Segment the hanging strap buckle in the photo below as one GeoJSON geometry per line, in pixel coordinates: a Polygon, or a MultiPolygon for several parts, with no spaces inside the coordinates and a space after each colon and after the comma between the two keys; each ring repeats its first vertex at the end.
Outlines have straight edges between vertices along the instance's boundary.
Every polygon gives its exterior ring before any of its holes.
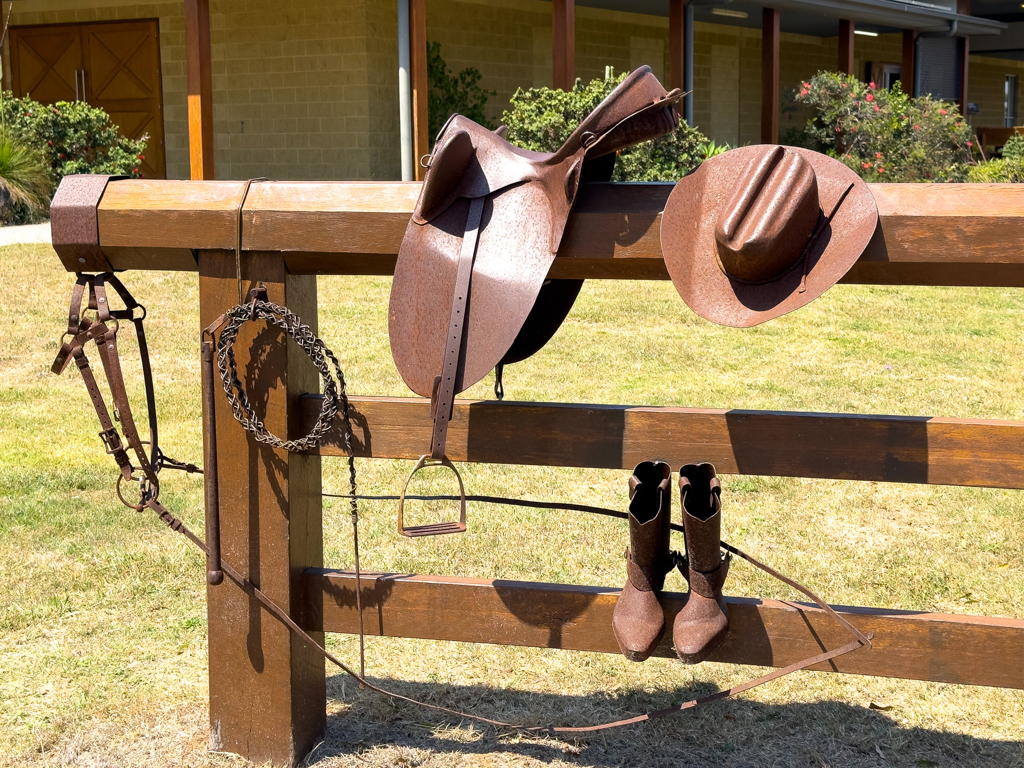
{"type": "Polygon", "coordinates": [[[425,453],[417,462],[404,484],[398,503],[398,531],[402,536],[413,537],[433,536],[465,532],[467,528],[467,513],[465,488],[459,472],[446,455],[437,460],[425,453]],[[459,485],[460,501],[460,520],[415,526],[404,527],[404,506],[407,490],[414,475],[422,469],[433,466],[441,466],[446,467],[454,473],[459,485]]]}

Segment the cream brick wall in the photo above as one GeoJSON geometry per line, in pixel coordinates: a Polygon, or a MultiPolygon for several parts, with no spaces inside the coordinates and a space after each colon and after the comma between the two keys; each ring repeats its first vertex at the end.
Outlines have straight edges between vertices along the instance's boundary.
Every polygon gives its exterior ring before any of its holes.
{"type": "MultiPolygon", "coordinates": [[[[397,17],[393,4],[366,0],[211,0],[211,34],[216,172],[218,178],[341,179],[396,178],[399,174],[397,111],[397,17]]],[[[16,4],[12,25],[159,17],[164,100],[164,121],[168,178],[189,178],[183,11],[181,2],[155,3],[96,0],[94,7],[68,0],[25,0],[16,4]]]]}
{"type": "Polygon", "coordinates": [[[181,2],[143,2],[124,0],[96,0],[89,2],[70,0],[24,0],[14,3],[11,19],[11,25],[46,24],[153,18],[159,19],[162,80],[164,105],[163,109],[167,173],[169,178],[189,178],[183,8],[181,2]]]}
{"type": "Polygon", "coordinates": [[[1003,127],[1005,114],[1004,101],[1005,79],[1007,75],[1017,75],[1017,107],[1016,124],[1024,124],[1024,113],[1019,102],[1024,94],[1024,62],[987,57],[971,56],[969,60],[968,77],[968,100],[977,104],[981,112],[969,118],[971,125],[977,127],[1003,127]]]}
{"type": "MultiPolygon", "coordinates": [[[[216,161],[218,178],[343,179],[393,179],[399,176],[396,3],[391,0],[210,0],[216,161]]],[[[497,91],[486,111],[496,123],[516,88],[551,84],[551,4],[542,0],[428,0],[427,39],[441,43],[443,56],[454,71],[473,65],[483,73],[482,86],[497,91]]],[[[696,125],[714,140],[734,145],[758,142],[760,135],[761,59],[760,30],[699,22],[695,28],[694,116],[696,125]]],[[[180,0],[21,0],[14,5],[13,25],[159,17],[160,26],[167,170],[170,178],[189,177],[183,12],[180,0]]],[[[646,62],[668,84],[668,23],[667,18],[581,7],[576,10],[576,73],[585,80],[602,76],[607,65],[622,73],[646,62]]],[[[801,81],[836,66],[838,39],[783,34],[781,40],[781,132],[803,126],[809,114],[793,106],[790,97],[801,81]]],[[[1024,63],[971,57],[969,97],[982,108],[975,125],[1002,125],[1004,75],[1018,72],[1024,82],[1024,63]]],[[[901,35],[855,38],[855,72],[862,78],[867,61],[901,61],[901,35]]]]}

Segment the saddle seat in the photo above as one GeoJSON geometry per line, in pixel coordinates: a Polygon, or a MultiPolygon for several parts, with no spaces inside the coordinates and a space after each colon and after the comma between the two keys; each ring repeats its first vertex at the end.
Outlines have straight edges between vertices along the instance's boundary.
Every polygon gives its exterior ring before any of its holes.
{"type": "MultiPolygon", "coordinates": [[[[678,124],[676,105],[680,92],[667,93],[646,65],[630,74],[578,127],[556,153],[534,152],[513,146],[502,137],[459,114],[451,117],[439,134],[419,198],[399,252],[389,304],[389,334],[394,362],[407,385],[420,396],[431,397],[452,343],[459,358],[454,385],[456,395],[487,375],[505,356],[531,314],[559,246],[580,182],[584,161],[607,155],[636,143],[672,132],[678,124]],[[472,259],[467,296],[456,296],[459,261],[472,259]],[[458,326],[463,338],[448,339],[453,319],[465,306],[465,323],[458,326]],[[466,233],[476,233],[468,255],[463,253],[466,233]]],[[[568,311],[565,307],[541,342],[546,341],[568,311]]]]}

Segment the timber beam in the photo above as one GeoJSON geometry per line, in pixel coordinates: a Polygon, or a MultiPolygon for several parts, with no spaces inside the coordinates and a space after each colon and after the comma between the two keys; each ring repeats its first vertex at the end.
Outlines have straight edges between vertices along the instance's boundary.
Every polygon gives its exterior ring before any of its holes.
{"type": "MultiPolygon", "coordinates": [[[[457,400],[449,427],[447,455],[454,461],[550,466],[627,469],[654,455],[676,467],[699,455],[725,474],[780,476],[1024,489],[1024,422],[954,418],[685,408],[675,407],[457,400]]],[[[427,398],[349,397],[357,456],[392,459],[416,459],[430,440],[432,425],[427,398]]],[[[321,408],[321,395],[301,397],[294,436],[308,433],[321,408]]],[[[340,428],[336,426],[318,450],[322,455],[345,456],[340,428]]]]}
{"type": "MultiPolygon", "coordinates": [[[[614,653],[620,653],[612,632],[612,613],[620,590],[612,588],[405,574],[363,574],[362,602],[365,633],[372,635],[614,653]]],[[[1024,620],[883,609],[835,606],[836,611],[863,632],[873,633],[872,648],[862,648],[809,669],[823,671],[1024,689],[1024,620]]],[[[782,667],[850,642],[851,635],[817,606],[803,603],[728,597],[730,631],[722,645],[709,657],[709,661],[776,667],[782,667]]],[[[355,601],[355,576],[351,572],[309,568],[302,577],[302,621],[308,631],[356,633],[359,627],[355,601]]],[[[686,600],[685,593],[662,592],[659,598],[669,627],[686,600]]],[[[669,632],[653,654],[674,659],[669,632]]]]}
{"type": "MultiPolygon", "coordinates": [[[[935,184],[869,184],[880,212],[880,226],[870,246],[843,280],[850,283],[985,286],[1024,286],[1024,189],[1021,185],[935,184]]],[[[390,274],[421,185],[414,182],[269,182],[252,184],[243,211],[243,250],[281,252],[290,274],[390,274]]],[[[101,248],[114,270],[196,270],[195,249],[235,249],[238,209],[245,182],[211,182],[126,180],[109,183],[97,210],[101,248]]],[[[560,278],[667,279],[660,243],[661,214],[673,184],[585,184],[581,190],[550,276],[560,278]]],[[[81,268],[77,263],[64,263],[69,272],[81,268]]]]}

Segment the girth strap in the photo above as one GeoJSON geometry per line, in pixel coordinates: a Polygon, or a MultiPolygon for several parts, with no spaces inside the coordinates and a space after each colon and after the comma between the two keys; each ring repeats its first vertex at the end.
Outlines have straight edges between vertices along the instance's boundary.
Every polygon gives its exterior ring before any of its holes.
{"type": "Polygon", "coordinates": [[[456,389],[461,383],[466,319],[473,267],[485,201],[483,196],[471,200],[458,266],[452,306],[441,375],[435,379],[431,408],[434,424],[430,454],[432,459],[441,459],[445,457],[447,430],[452,413],[456,389]]]}

